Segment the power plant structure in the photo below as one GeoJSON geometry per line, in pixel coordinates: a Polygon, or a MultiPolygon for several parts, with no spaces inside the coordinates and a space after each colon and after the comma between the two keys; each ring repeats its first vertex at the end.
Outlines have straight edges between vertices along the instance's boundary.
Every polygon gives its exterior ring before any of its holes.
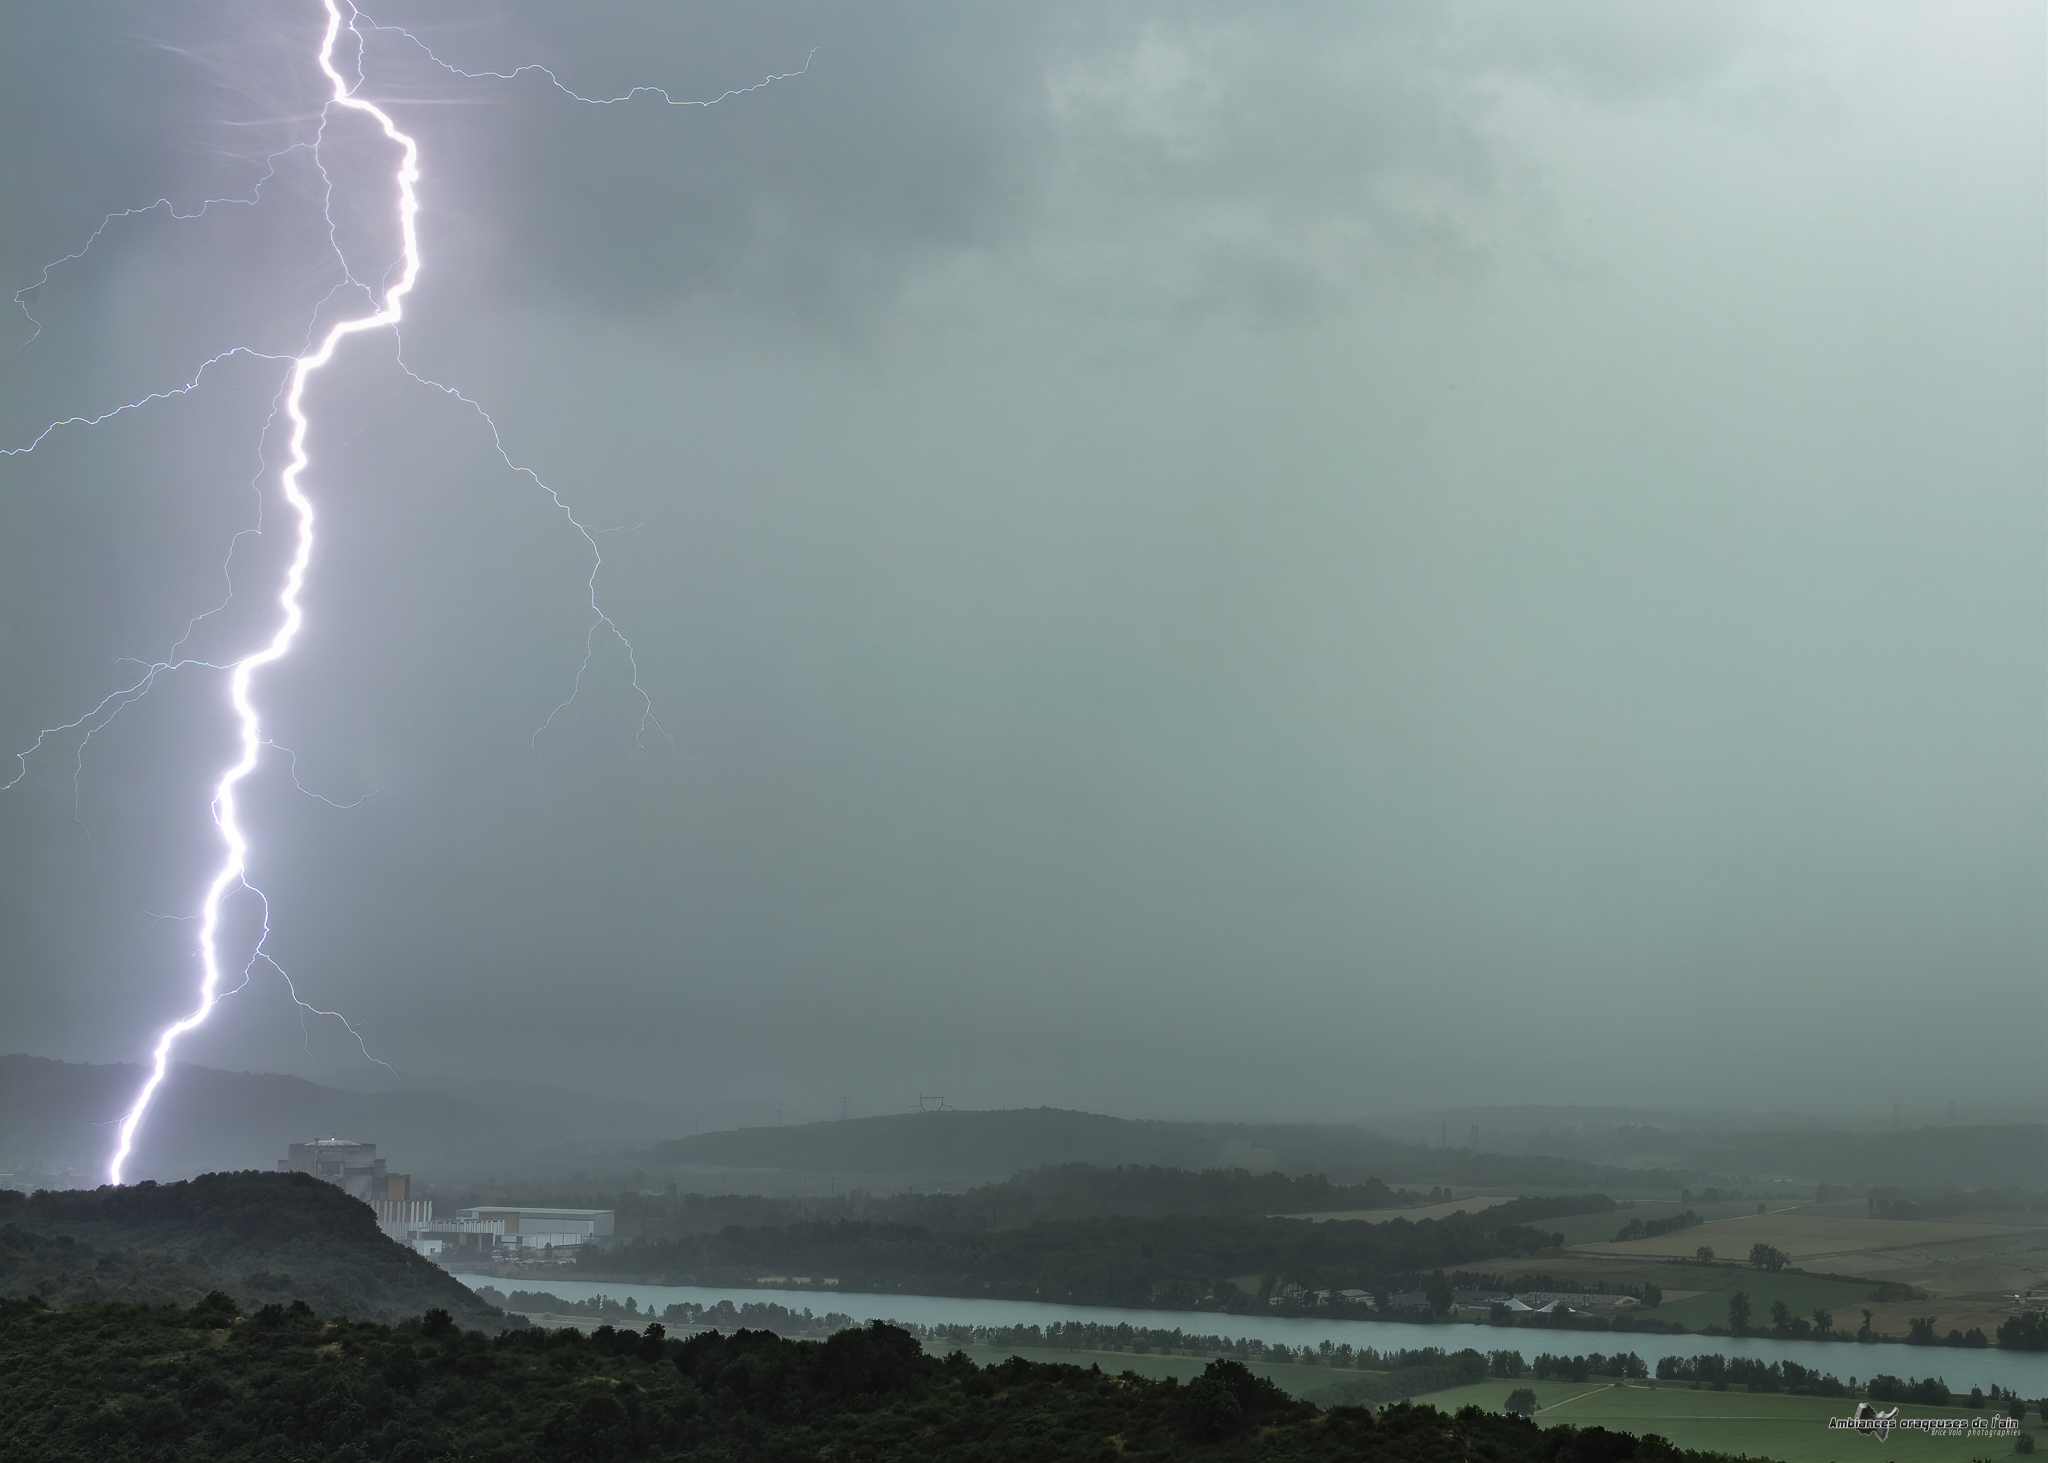
{"type": "Polygon", "coordinates": [[[393,1240],[431,1258],[466,1251],[466,1258],[490,1258],[509,1250],[522,1259],[564,1258],[587,1243],[613,1235],[615,1211],[492,1205],[463,1208],[450,1217],[435,1218],[431,1200],[411,1198],[410,1175],[389,1173],[386,1160],[376,1157],[376,1144],[331,1137],[288,1146],[287,1156],[277,1162],[278,1172],[302,1172],[336,1186],[372,1207],[380,1230],[393,1240]]]}

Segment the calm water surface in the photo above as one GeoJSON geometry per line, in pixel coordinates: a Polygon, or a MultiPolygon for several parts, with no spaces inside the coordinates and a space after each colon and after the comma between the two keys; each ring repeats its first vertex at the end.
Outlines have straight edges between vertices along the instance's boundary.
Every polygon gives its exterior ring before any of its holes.
{"type": "Polygon", "coordinates": [[[454,1278],[473,1289],[487,1285],[507,1294],[516,1289],[548,1293],[569,1301],[587,1301],[602,1294],[622,1303],[631,1298],[654,1319],[670,1304],[775,1303],[798,1312],[842,1312],[859,1321],[883,1319],[929,1326],[1039,1326],[1068,1321],[1149,1328],[1313,1346],[1324,1340],[1383,1351],[1431,1346],[1447,1349],[1518,1350],[1528,1359],[1545,1350],[1565,1354],[1635,1352],[1654,1370],[1661,1356],[1712,1353],[1794,1362],[1848,1379],[1887,1373],[1904,1377],[1940,1376],[1953,1391],[1995,1384],[2034,1399],[2048,1393],[2048,1354],[1693,1335],[1517,1330],[1463,1323],[1424,1325],[1339,1319],[1161,1311],[1035,1302],[886,1294],[670,1286],[544,1278],[510,1280],[458,1273],[454,1278]]]}

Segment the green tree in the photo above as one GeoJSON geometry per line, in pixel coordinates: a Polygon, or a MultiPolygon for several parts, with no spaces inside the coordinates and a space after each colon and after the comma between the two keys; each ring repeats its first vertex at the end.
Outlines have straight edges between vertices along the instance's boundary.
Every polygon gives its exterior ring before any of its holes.
{"type": "Polygon", "coordinates": [[[1762,1242],[1752,1245],[1749,1254],[1749,1264],[1754,1267],[1764,1269],[1774,1273],[1784,1269],[1790,1258],[1785,1252],[1762,1242]]]}
{"type": "Polygon", "coordinates": [[[1696,1249],[1695,1258],[1702,1263],[1712,1262],[1715,1258],[1715,1252],[1711,1246],[1702,1245],[1696,1249]]]}
{"type": "Polygon", "coordinates": [[[1773,1330],[1780,1333],[1789,1331],[1793,1317],[1788,1304],[1783,1299],[1772,1301],[1770,1312],[1773,1330]]]}
{"type": "Polygon", "coordinates": [[[1511,1392],[1504,1405],[1504,1412],[1525,1417],[1531,1417],[1537,1408],[1536,1395],[1532,1388],[1522,1387],[1511,1392]]]}
{"type": "Polygon", "coordinates": [[[1452,1287],[1440,1270],[1432,1275],[1428,1283],[1424,1288],[1425,1296],[1432,1311],[1441,1314],[1446,1313],[1452,1308],[1454,1297],[1452,1287]]]}
{"type": "Polygon", "coordinates": [[[1822,1339],[1826,1339],[1831,1334],[1833,1326],[1833,1319],[1830,1312],[1822,1308],[1816,1308],[1811,1314],[1811,1318],[1815,1331],[1822,1339]]]}
{"type": "Polygon", "coordinates": [[[1998,1345],[2007,1350],[2048,1351],[2048,1313],[2033,1311],[2016,1316],[2000,1325],[1996,1333],[1998,1345]]]}
{"type": "Polygon", "coordinates": [[[1731,1297],[1728,1304],[1729,1327],[1734,1334],[1739,1335],[1746,1333],[1751,1316],[1751,1300],[1745,1292],[1737,1291],[1731,1297]]]}

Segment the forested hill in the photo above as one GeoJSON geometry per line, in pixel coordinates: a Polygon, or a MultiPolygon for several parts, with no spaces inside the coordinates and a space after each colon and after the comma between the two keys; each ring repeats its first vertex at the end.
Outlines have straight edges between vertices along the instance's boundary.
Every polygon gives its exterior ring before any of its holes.
{"type": "Polygon", "coordinates": [[[1453,1418],[1428,1407],[1315,1409],[1226,1357],[1188,1384],[1014,1358],[984,1370],[958,1352],[942,1360],[926,1354],[914,1336],[880,1323],[818,1341],[790,1341],[761,1330],[668,1339],[657,1322],[640,1332],[519,1329],[489,1339],[436,1315],[398,1327],[327,1324],[288,1310],[243,1317],[216,1301],[181,1310],[103,1306],[63,1312],[0,1300],[0,1454],[23,1463],[91,1458],[323,1460],[486,1458],[511,1462],[570,1459],[978,1459],[993,1463],[1126,1458],[1423,1463],[1475,1457],[1497,1463],[1681,1463],[1705,1459],[1649,1437],[1556,1427],[1469,1407],[1453,1418]]]}
{"type": "Polygon", "coordinates": [[[441,1307],[467,1326],[495,1331],[517,1320],[482,1301],[436,1265],[384,1236],[367,1205],[305,1174],[245,1173],[205,1175],[187,1182],[24,1194],[0,1189],[0,1295],[37,1296],[57,1306],[103,1300],[189,1304],[216,1290],[250,1306],[303,1300],[319,1315],[395,1320],[441,1307]]]}
{"type": "Polygon", "coordinates": [[[1007,1180],[953,1193],[898,1195],[866,1205],[872,1216],[942,1226],[977,1225],[1010,1226],[1042,1220],[1111,1216],[1151,1217],[1168,1215],[1257,1216],[1405,1208],[1450,1198],[1449,1190],[1395,1189],[1374,1177],[1357,1184],[1334,1184],[1321,1174],[1250,1173],[1242,1169],[1189,1170],[1154,1166],[1125,1165],[1112,1168],[1074,1163],[1027,1170],[1007,1180]]]}
{"type": "Polygon", "coordinates": [[[1356,1127],[1337,1125],[1268,1125],[1131,1120],[1074,1111],[1044,1108],[979,1112],[946,1110],[777,1127],[756,1127],[695,1135],[656,1145],[656,1164],[830,1174],[875,1178],[999,1179],[1031,1169],[1079,1163],[1108,1168],[1136,1165],[1199,1170],[1219,1168],[1324,1175],[1334,1184],[1415,1182],[1562,1187],[1599,1184],[1612,1171],[1583,1161],[1499,1155],[1397,1142],[1356,1127]]]}
{"type": "Polygon", "coordinates": [[[1443,1219],[1395,1220],[1382,1224],[1182,1215],[1046,1221],[1020,1228],[932,1230],[918,1225],[844,1221],[747,1228],[611,1247],[578,1259],[573,1272],[577,1279],[629,1278],[674,1284],[749,1285],[766,1276],[831,1277],[842,1291],[945,1295],[1140,1307],[1245,1309],[1260,1303],[1260,1275],[1315,1288],[1419,1289],[1427,1275],[1484,1260],[1531,1256],[1555,1245],[1559,1237],[1529,1226],[1459,1212],[1443,1219]]]}

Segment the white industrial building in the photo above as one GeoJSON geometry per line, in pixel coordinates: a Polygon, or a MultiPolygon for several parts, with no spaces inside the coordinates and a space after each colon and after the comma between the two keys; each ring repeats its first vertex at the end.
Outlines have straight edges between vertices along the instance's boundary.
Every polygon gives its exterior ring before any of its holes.
{"type": "Polygon", "coordinates": [[[614,1231],[614,1211],[535,1207],[477,1206],[457,1211],[458,1219],[500,1225],[503,1245],[523,1251],[576,1248],[590,1242],[611,1237],[614,1231]]]}
{"type": "Polygon", "coordinates": [[[388,1173],[373,1144],[337,1138],[290,1144],[287,1158],[278,1162],[278,1170],[305,1172],[329,1182],[372,1205],[379,1228],[393,1240],[424,1255],[439,1256],[452,1249],[469,1249],[479,1259],[503,1248],[523,1252],[528,1259],[538,1252],[571,1251],[614,1234],[614,1211],[536,1207],[478,1206],[460,1210],[451,1218],[435,1218],[430,1200],[411,1198],[408,1176],[388,1173]]]}

